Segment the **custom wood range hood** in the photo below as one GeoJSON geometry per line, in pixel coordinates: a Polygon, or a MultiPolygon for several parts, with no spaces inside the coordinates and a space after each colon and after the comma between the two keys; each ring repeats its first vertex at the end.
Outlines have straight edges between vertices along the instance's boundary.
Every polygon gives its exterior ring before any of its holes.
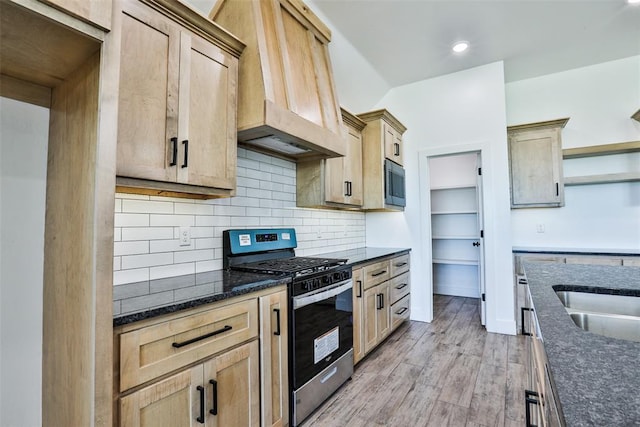
{"type": "Polygon", "coordinates": [[[244,41],[247,46],[240,58],[238,88],[238,139],[240,143],[294,160],[336,157],[345,155],[345,135],[333,78],[328,49],[331,34],[329,29],[299,0],[219,0],[209,15],[214,21],[244,41]]]}

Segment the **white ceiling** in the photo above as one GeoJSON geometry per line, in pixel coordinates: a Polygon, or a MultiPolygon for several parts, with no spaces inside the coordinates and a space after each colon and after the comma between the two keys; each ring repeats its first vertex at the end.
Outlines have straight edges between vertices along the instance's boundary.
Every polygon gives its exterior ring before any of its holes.
{"type": "Polygon", "coordinates": [[[313,0],[314,5],[364,56],[388,83],[393,87],[498,61],[504,60],[506,81],[514,81],[636,55],[640,55],[640,4],[631,5],[623,0],[369,0],[313,0]],[[451,47],[455,40],[468,40],[471,46],[465,54],[452,54],[451,47]]]}

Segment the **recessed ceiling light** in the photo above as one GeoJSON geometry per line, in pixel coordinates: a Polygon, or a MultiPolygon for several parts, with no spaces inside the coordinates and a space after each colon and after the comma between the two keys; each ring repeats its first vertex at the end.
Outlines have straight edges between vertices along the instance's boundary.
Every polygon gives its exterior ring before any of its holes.
{"type": "Polygon", "coordinates": [[[469,46],[469,43],[465,41],[458,41],[453,45],[452,50],[457,53],[459,53],[463,52],[467,50],[469,46]]]}

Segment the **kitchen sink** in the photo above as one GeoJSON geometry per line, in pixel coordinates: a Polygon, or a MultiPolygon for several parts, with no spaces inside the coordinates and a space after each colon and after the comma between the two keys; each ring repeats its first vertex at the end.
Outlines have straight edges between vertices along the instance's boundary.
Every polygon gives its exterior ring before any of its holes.
{"type": "Polygon", "coordinates": [[[636,316],[640,317],[640,297],[606,294],[602,294],[571,291],[557,291],[556,293],[564,306],[571,309],[582,311],[632,316],[636,316]]]}
{"type": "Polygon", "coordinates": [[[594,313],[578,312],[569,312],[570,317],[576,325],[586,331],[605,336],[615,338],[631,341],[640,342],[640,317],[594,313]]]}
{"type": "Polygon", "coordinates": [[[556,293],[574,323],[579,327],[586,331],[605,336],[632,341],[640,342],[640,297],[608,294],[601,294],[571,291],[557,291],[556,293]]]}

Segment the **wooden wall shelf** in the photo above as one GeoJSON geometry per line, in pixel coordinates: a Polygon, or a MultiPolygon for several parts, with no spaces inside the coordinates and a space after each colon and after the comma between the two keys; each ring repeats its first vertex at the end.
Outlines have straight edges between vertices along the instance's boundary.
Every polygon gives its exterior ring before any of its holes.
{"type": "Polygon", "coordinates": [[[640,141],[631,141],[627,142],[583,147],[562,150],[563,155],[563,159],[569,159],[587,157],[620,154],[635,152],[640,151],[640,141]]]}
{"type": "Polygon", "coordinates": [[[626,173],[621,173],[607,174],[583,176],[569,177],[565,177],[564,180],[566,186],[610,183],[629,182],[640,181],[640,172],[630,172],[626,173]]]}

